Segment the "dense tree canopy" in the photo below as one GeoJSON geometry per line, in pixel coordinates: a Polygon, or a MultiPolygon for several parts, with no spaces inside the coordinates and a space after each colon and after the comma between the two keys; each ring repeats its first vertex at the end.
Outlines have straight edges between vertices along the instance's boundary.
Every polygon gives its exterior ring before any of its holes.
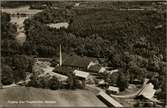
{"type": "Polygon", "coordinates": [[[10,84],[14,82],[17,82],[21,80],[24,80],[26,76],[26,72],[31,72],[31,69],[33,62],[32,58],[27,56],[23,55],[23,49],[18,43],[15,38],[17,33],[16,25],[10,23],[10,15],[6,13],[2,13],[1,16],[1,49],[1,53],[2,73],[2,83],[5,85],[10,84]]]}

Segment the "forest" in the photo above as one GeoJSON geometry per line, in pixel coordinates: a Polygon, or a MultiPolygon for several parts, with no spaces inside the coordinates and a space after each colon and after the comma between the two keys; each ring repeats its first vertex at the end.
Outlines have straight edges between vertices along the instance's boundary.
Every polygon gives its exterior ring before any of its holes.
{"type": "Polygon", "coordinates": [[[24,80],[26,76],[26,72],[32,72],[31,68],[33,63],[33,60],[31,56],[28,56],[24,55],[23,50],[23,49],[18,43],[15,39],[17,30],[15,25],[10,23],[10,15],[6,13],[2,13],[1,16],[1,36],[1,60],[2,78],[2,83],[5,85],[12,84],[10,83],[21,81],[19,80],[24,80]]]}
{"type": "MultiPolygon", "coordinates": [[[[103,65],[112,67],[122,69],[121,73],[130,84],[135,78],[142,80],[145,78],[149,78],[154,85],[156,90],[160,88],[162,90],[157,96],[158,99],[162,99],[163,102],[166,96],[165,87],[165,76],[167,63],[166,58],[166,13],[162,11],[151,11],[153,10],[145,11],[123,11],[117,10],[110,8],[105,8],[68,8],[58,9],[46,8],[43,12],[39,13],[28,19],[24,21],[27,38],[23,46],[19,46],[15,40],[16,32],[16,27],[10,23],[10,15],[3,13],[1,17],[2,22],[1,51],[2,55],[1,59],[2,63],[2,84],[9,84],[14,81],[16,82],[25,78],[26,72],[32,72],[33,56],[40,57],[46,57],[53,58],[59,56],[59,46],[61,43],[63,52],[69,54],[74,54],[82,56],[94,57],[99,58],[105,58],[103,65]],[[50,28],[45,24],[53,23],[57,23],[59,22],[67,22],[70,24],[68,29],[63,28],[59,29],[50,28]]],[[[126,80],[122,80],[123,83],[126,80]]]]}

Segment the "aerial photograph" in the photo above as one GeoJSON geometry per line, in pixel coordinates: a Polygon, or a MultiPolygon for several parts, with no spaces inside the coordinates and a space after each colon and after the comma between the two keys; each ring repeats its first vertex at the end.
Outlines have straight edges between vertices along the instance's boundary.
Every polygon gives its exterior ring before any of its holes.
{"type": "Polygon", "coordinates": [[[1,42],[0,95],[0,107],[21,107],[25,106],[36,107],[101,107],[126,107],[137,108],[148,107],[152,108],[155,107],[162,108],[167,107],[166,94],[167,89],[166,78],[167,67],[166,26],[167,1],[163,0],[142,1],[138,0],[63,0],[41,1],[8,1],[2,0],[0,12],[1,14],[1,42]]]}

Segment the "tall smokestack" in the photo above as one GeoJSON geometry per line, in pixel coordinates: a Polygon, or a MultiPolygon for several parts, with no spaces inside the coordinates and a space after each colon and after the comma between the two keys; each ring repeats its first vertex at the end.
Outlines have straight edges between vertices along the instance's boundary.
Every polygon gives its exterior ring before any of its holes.
{"type": "Polygon", "coordinates": [[[60,51],[59,55],[60,57],[60,61],[59,65],[62,66],[62,54],[61,47],[61,43],[60,45],[60,51]]]}

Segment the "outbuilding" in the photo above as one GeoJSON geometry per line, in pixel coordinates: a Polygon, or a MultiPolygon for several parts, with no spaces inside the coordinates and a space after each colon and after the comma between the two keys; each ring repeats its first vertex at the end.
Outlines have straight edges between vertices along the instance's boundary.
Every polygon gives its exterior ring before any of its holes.
{"type": "Polygon", "coordinates": [[[86,81],[89,77],[91,75],[87,72],[82,71],[78,70],[74,70],[74,72],[72,72],[76,75],[74,76],[77,76],[80,81],[82,81],[82,86],[84,89],[86,85],[86,81]]]}
{"type": "Polygon", "coordinates": [[[108,90],[107,88],[108,93],[112,93],[117,94],[119,93],[119,88],[118,87],[110,86],[109,86],[108,90]]]}

